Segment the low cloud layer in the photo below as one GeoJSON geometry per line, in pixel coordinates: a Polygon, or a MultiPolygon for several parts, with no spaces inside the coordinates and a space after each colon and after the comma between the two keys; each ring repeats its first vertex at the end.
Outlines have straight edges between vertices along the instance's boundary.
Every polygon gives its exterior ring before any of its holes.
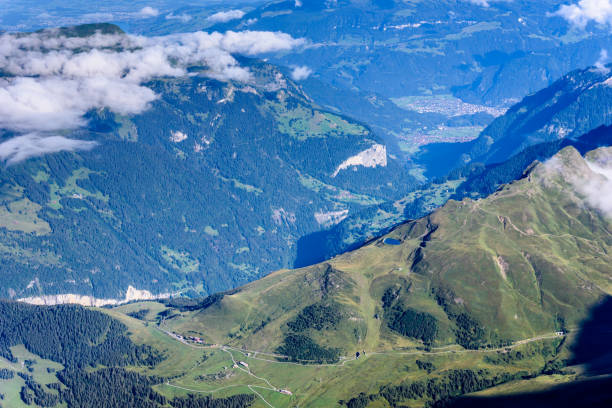
{"type": "Polygon", "coordinates": [[[601,25],[606,25],[612,28],[612,0],[581,0],[576,3],[568,5],[563,5],[553,14],[563,18],[576,27],[584,30],[591,21],[601,25]]]}
{"type": "MultiPolygon", "coordinates": [[[[84,115],[91,109],[106,108],[124,115],[142,113],[158,96],[144,84],[155,77],[177,77],[187,75],[187,67],[194,65],[206,66],[204,75],[221,80],[249,81],[253,78],[250,71],[238,63],[233,54],[253,56],[292,49],[304,43],[303,39],[295,39],[285,33],[252,31],[217,33],[199,32],[158,37],[97,34],[86,38],[61,36],[58,30],[49,30],[45,32],[23,35],[5,33],[0,35],[0,73],[5,74],[0,77],[0,129],[23,133],[38,132],[35,136],[29,135],[14,142],[24,143],[24,151],[37,151],[50,152],[55,151],[40,140],[43,132],[74,129],[85,125],[84,115]]],[[[4,155],[2,160],[11,163],[33,156],[18,151],[14,145],[10,145],[11,155],[4,155]]],[[[69,146],[67,142],[58,146],[69,146]]],[[[50,141],[59,142],[57,138],[50,141]]]]}
{"type": "Polygon", "coordinates": [[[63,78],[58,77],[42,78],[20,77],[10,80],[0,80],[0,128],[24,132],[31,131],[54,131],[64,129],[72,129],[85,125],[83,117],[88,110],[97,108],[108,107],[119,114],[132,114],[139,113],[145,110],[150,102],[156,99],[154,92],[147,88],[136,84],[107,77],[63,78]]]}
{"type": "Polygon", "coordinates": [[[245,12],[238,10],[231,10],[229,11],[219,12],[211,15],[206,19],[212,23],[223,23],[234,20],[242,18],[245,14],[245,12]]]}
{"type": "Polygon", "coordinates": [[[97,142],[71,139],[60,136],[42,136],[38,134],[32,133],[13,138],[0,144],[0,161],[10,165],[20,162],[29,158],[51,153],[55,153],[63,151],[69,151],[90,150],[97,146],[97,142]]]}

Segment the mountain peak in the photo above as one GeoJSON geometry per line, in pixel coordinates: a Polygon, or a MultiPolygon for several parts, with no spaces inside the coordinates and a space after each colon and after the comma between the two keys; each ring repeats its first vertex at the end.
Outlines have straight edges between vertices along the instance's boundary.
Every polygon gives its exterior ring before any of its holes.
{"type": "Polygon", "coordinates": [[[575,148],[571,146],[568,146],[557,153],[557,154],[547,161],[539,165],[535,170],[535,174],[549,180],[552,177],[566,180],[577,177],[582,178],[590,176],[591,171],[585,160],[575,148]]]}

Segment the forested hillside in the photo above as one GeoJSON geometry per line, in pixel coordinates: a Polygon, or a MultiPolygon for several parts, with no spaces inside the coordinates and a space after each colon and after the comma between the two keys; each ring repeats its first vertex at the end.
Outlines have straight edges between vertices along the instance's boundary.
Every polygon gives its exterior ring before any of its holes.
{"type": "Polygon", "coordinates": [[[187,408],[194,407],[227,408],[248,406],[254,400],[251,396],[239,395],[226,399],[215,399],[192,396],[168,399],[153,390],[152,386],[159,384],[165,379],[159,377],[142,375],[126,369],[126,367],[148,366],[153,367],[165,359],[158,350],[148,345],[136,345],[129,339],[126,325],[103,313],[74,306],[37,307],[14,302],[0,301],[0,361],[9,368],[3,368],[0,377],[0,406],[14,407],[19,406],[86,408],[105,407],[162,407],[187,408]],[[22,347],[29,353],[29,358],[17,358],[14,353],[25,354],[22,347]]]}

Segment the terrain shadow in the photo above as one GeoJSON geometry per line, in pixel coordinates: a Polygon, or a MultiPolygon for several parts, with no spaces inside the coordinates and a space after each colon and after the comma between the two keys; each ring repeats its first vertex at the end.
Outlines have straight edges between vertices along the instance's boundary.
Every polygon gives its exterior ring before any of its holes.
{"type": "MultiPolygon", "coordinates": [[[[597,375],[612,374],[612,297],[608,296],[597,306],[592,311],[590,317],[581,327],[576,340],[571,349],[573,354],[571,365],[584,364],[588,375],[597,375]]],[[[612,389],[610,389],[608,394],[612,395],[612,389]]]]}
{"type": "Polygon", "coordinates": [[[572,355],[569,365],[581,365],[585,371],[585,375],[575,382],[554,386],[543,391],[494,397],[481,397],[469,396],[461,398],[450,403],[445,407],[460,408],[475,408],[494,407],[498,408],[513,407],[529,408],[568,407],[612,407],[612,297],[608,296],[593,308],[589,317],[581,326],[577,333],[574,343],[571,347],[572,355]]]}
{"type": "Polygon", "coordinates": [[[612,377],[607,377],[574,382],[570,384],[553,387],[547,391],[495,397],[467,397],[461,398],[445,406],[445,408],[487,408],[491,407],[500,408],[546,408],[573,407],[608,408],[612,406],[612,377]]]}

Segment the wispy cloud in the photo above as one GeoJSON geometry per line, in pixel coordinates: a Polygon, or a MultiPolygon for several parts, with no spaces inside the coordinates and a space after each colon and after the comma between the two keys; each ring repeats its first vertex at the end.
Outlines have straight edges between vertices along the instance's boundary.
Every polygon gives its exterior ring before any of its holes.
{"type": "Polygon", "coordinates": [[[212,23],[222,23],[227,22],[232,20],[241,19],[246,13],[241,10],[231,10],[220,12],[213,14],[206,19],[212,23]]]}
{"type": "Polygon", "coordinates": [[[166,21],[167,20],[178,20],[184,23],[189,22],[192,18],[193,17],[189,15],[185,13],[184,13],[177,15],[171,13],[165,16],[166,21]]]}
{"type": "Polygon", "coordinates": [[[490,7],[489,1],[487,0],[465,0],[468,2],[479,6],[486,7],[490,7]]]}
{"type": "Polygon", "coordinates": [[[116,19],[115,15],[111,13],[98,12],[96,13],[87,13],[79,17],[80,20],[84,22],[92,22],[90,23],[103,22],[112,21],[116,19]]]}
{"type": "Polygon", "coordinates": [[[512,0],[461,0],[461,1],[469,3],[482,7],[487,8],[492,6],[492,3],[505,3],[514,1],[512,0]]]}
{"type": "MultiPolygon", "coordinates": [[[[601,148],[588,154],[584,161],[577,151],[569,152],[563,157],[556,156],[545,162],[543,168],[546,173],[554,176],[570,184],[571,186],[584,200],[587,205],[600,211],[608,217],[612,217],[612,148],[601,148]]],[[[549,179],[543,178],[544,182],[547,183],[549,179]]]]}
{"type": "Polygon", "coordinates": [[[15,137],[5,142],[0,143],[0,160],[8,165],[12,165],[30,158],[63,151],[69,151],[90,150],[97,146],[97,142],[71,139],[60,136],[42,136],[35,133],[15,137]]]}
{"type": "Polygon", "coordinates": [[[301,81],[306,79],[314,72],[309,67],[305,66],[294,66],[291,73],[291,78],[296,81],[301,81]]]}
{"type": "Polygon", "coordinates": [[[601,25],[606,25],[612,27],[612,0],[580,0],[575,4],[563,5],[555,12],[551,15],[556,15],[562,17],[574,26],[581,29],[585,29],[590,22],[594,22],[601,25]]]}
{"type": "Polygon", "coordinates": [[[609,57],[608,52],[605,48],[600,51],[600,55],[598,59],[594,65],[596,69],[602,73],[606,74],[610,71],[609,70],[606,66],[606,64],[610,62],[610,58],[609,57]]]}

